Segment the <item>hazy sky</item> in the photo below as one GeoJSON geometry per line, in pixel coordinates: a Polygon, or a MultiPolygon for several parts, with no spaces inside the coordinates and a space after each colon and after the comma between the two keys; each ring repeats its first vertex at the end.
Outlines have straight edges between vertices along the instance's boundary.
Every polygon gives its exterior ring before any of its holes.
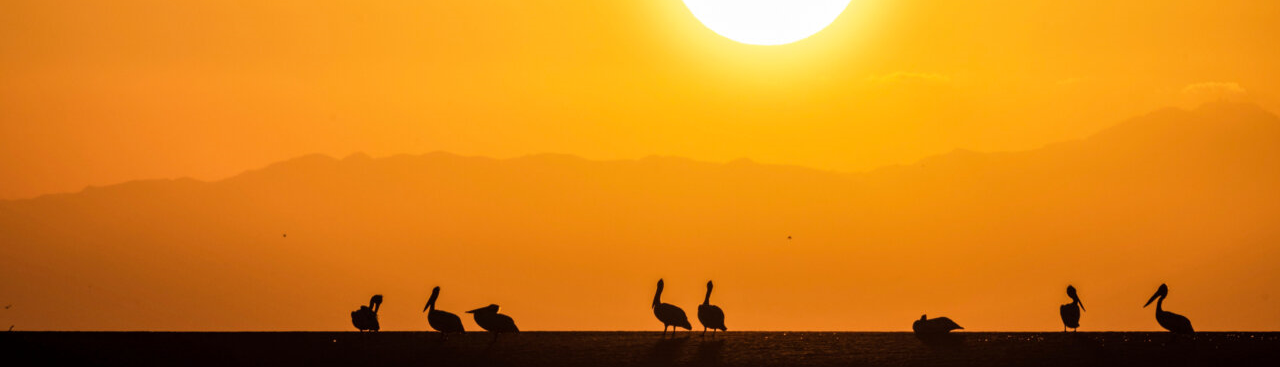
{"type": "Polygon", "coordinates": [[[1280,110],[1280,48],[1274,44],[1280,21],[1280,1],[995,1],[857,0],[827,29],[805,41],[783,46],[751,46],[732,42],[704,28],[677,0],[554,2],[514,1],[93,1],[10,0],[0,3],[0,176],[0,199],[22,198],[141,178],[192,177],[211,180],[306,153],[386,155],[437,151],[504,157],[544,152],[570,153],[590,158],[635,158],[659,153],[720,162],[740,158],[837,170],[860,170],[918,159],[959,148],[987,151],[1025,149],[1084,136],[1126,118],[1169,105],[1187,106],[1218,98],[1253,101],[1272,111],[1280,110]]]}

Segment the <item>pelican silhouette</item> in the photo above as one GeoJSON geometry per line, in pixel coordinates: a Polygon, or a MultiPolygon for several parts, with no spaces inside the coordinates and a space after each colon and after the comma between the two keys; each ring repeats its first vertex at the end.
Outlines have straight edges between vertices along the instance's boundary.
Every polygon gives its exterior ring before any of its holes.
{"type": "Polygon", "coordinates": [[[503,314],[498,314],[499,306],[495,304],[491,304],[487,306],[465,312],[473,314],[476,323],[482,328],[494,334],[493,341],[496,341],[498,334],[508,332],[519,332],[519,330],[511,317],[503,314]]]}
{"type": "Polygon", "coordinates": [[[704,327],[703,335],[705,335],[707,329],[711,328],[714,337],[716,330],[727,331],[727,328],[724,323],[724,312],[717,306],[711,305],[709,301],[713,286],[712,282],[708,280],[706,294],[704,298],[704,302],[698,307],[698,318],[700,322],[704,327]]]}
{"type": "Polygon", "coordinates": [[[1156,310],[1156,319],[1160,326],[1171,332],[1181,334],[1193,334],[1194,330],[1189,319],[1183,316],[1162,309],[1163,300],[1168,296],[1168,288],[1166,284],[1162,284],[1155,293],[1143,307],[1145,308],[1158,299],[1156,310]]]}
{"type": "Polygon", "coordinates": [[[657,284],[657,289],[651,307],[653,308],[654,314],[664,325],[663,337],[670,325],[674,336],[675,327],[682,327],[687,330],[691,330],[691,325],[684,311],[678,307],[667,303],[662,303],[660,299],[664,287],[664,283],[661,278],[657,284]]]}
{"type": "Polygon", "coordinates": [[[441,332],[441,338],[447,338],[447,333],[463,333],[464,329],[459,317],[454,314],[448,312],[435,309],[435,304],[440,292],[440,287],[434,287],[431,295],[424,308],[423,312],[427,312],[428,324],[435,330],[441,332]]]}
{"type": "Polygon", "coordinates": [[[1068,327],[1075,331],[1079,326],[1079,320],[1084,307],[1077,294],[1076,289],[1070,285],[1067,288],[1067,295],[1074,301],[1071,303],[1060,305],[1060,315],[1064,325],[1064,333],[1068,327]]]}
{"type": "Polygon", "coordinates": [[[380,327],[377,317],[377,313],[384,299],[381,294],[372,296],[368,306],[361,306],[359,310],[351,312],[352,323],[356,328],[362,332],[367,331],[379,331],[380,327]]]}
{"type": "Polygon", "coordinates": [[[941,317],[932,319],[928,319],[926,315],[922,315],[920,319],[914,322],[912,327],[915,334],[919,337],[933,337],[947,334],[952,330],[963,328],[947,317],[941,317]]]}

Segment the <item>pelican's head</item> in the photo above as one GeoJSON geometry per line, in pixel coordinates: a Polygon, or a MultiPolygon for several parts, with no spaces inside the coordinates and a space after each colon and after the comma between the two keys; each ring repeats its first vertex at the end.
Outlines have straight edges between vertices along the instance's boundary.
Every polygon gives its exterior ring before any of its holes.
{"type": "Polygon", "coordinates": [[[490,305],[476,309],[465,312],[470,313],[476,314],[483,313],[497,313],[499,309],[499,306],[495,304],[490,304],[490,305]]]}
{"type": "Polygon", "coordinates": [[[1067,288],[1067,294],[1080,308],[1083,312],[1084,308],[1082,301],[1079,298],[1076,290],[1073,286],[1069,285],[1067,288]]]}
{"type": "Polygon", "coordinates": [[[660,278],[657,284],[656,292],[651,305],[651,308],[656,308],[660,303],[660,297],[662,292],[664,288],[664,281],[660,278]]]}
{"type": "Polygon", "coordinates": [[[1145,307],[1149,306],[1153,302],[1158,298],[1166,297],[1168,292],[1168,288],[1166,284],[1162,284],[1144,306],[1145,307]]]}
{"type": "Polygon", "coordinates": [[[423,312],[425,312],[434,305],[437,299],[440,292],[440,286],[434,287],[431,295],[428,301],[424,307],[423,312]]]}
{"type": "Polygon", "coordinates": [[[707,289],[710,290],[713,288],[713,284],[712,281],[708,281],[707,284],[707,289]]]}
{"type": "Polygon", "coordinates": [[[371,297],[369,307],[376,313],[380,308],[380,306],[383,302],[383,295],[377,294],[371,297]]]}

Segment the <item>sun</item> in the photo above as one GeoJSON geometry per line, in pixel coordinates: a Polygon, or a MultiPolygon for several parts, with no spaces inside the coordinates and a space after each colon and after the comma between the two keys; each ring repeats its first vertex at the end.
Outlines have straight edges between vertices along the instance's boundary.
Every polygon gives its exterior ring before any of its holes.
{"type": "Polygon", "coordinates": [[[802,40],[824,29],[840,15],[848,5],[851,0],[684,0],[685,4],[692,14],[711,30],[729,39],[746,44],[761,45],[782,45],[802,40]]]}

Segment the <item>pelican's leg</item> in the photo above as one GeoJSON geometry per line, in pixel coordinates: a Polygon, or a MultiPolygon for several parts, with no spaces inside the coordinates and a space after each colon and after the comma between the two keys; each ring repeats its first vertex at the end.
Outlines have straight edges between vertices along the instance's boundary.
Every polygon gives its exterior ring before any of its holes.
{"type": "Polygon", "coordinates": [[[707,330],[707,329],[704,325],[704,329],[701,336],[703,337],[707,336],[705,335],[707,330]]]}

